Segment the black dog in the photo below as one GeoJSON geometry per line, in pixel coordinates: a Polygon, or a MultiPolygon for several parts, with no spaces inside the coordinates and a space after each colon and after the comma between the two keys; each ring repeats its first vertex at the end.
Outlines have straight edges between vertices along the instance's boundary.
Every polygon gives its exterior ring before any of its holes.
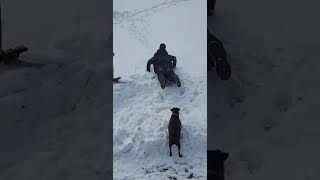
{"type": "Polygon", "coordinates": [[[208,0],[207,3],[207,16],[212,16],[213,15],[216,3],[216,0],[208,0]]]}
{"type": "Polygon", "coordinates": [[[208,162],[208,179],[220,180],[224,180],[224,161],[229,157],[229,153],[223,152],[219,150],[208,150],[207,159],[208,159],[207,164],[208,162]]]}
{"type": "Polygon", "coordinates": [[[209,71],[213,68],[211,67],[216,67],[216,71],[221,80],[228,80],[230,77],[232,72],[231,71],[231,67],[228,61],[227,60],[227,54],[225,49],[221,41],[209,32],[209,30],[207,30],[207,61],[208,71],[209,71]]]}
{"type": "Polygon", "coordinates": [[[177,145],[179,152],[179,156],[181,159],[182,155],[180,153],[180,141],[181,127],[181,123],[179,117],[179,108],[172,108],[171,111],[172,111],[172,115],[170,119],[168,127],[169,135],[169,142],[170,156],[172,156],[172,153],[171,148],[173,144],[177,145]]]}

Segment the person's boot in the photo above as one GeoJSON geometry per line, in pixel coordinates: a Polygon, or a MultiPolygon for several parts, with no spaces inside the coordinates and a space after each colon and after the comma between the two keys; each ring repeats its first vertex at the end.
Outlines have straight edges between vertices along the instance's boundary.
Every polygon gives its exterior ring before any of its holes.
{"type": "Polygon", "coordinates": [[[161,88],[164,89],[165,89],[166,82],[164,78],[161,78],[160,83],[161,88]]]}
{"type": "Polygon", "coordinates": [[[160,82],[161,88],[164,89],[165,89],[165,83],[164,82],[160,82]]]}
{"type": "Polygon", "coordinates": [[[163,90],[165,87],[165,78],[163,74],[159,73],[157,74],[160,85],[163,90]]]}
{"type": "Polygon", "coordinates": [[[181,83],[179,77],[176,81],[177,87],[181,87],[181,83]]]}

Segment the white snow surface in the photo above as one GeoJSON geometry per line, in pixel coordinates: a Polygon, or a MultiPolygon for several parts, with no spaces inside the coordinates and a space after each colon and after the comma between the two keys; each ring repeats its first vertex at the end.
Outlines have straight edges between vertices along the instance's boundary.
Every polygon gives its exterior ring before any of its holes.
{"type": "Polygon", "coordinates": [[[114,70],[115,76],[120,75],[130,75],[141,71],[145,71],[147,59],[150,59],[159,47],[160,43],[166,43],[168,53],[176,56],[178,61],[178,66],[193,74],[202,75],[206,75],[206,28],[207,24],[206,15],[206,2],[203,0],[164,0],[160,1],[156,0],[140,0],[139,2],[127,0],[118,0],[114,2],[114,10],[113,47],[115,55],[114,58],[114,70]]]}
{"type": "Polygon", "coordinates": [[[157,180],[170,179],[186,179],[190,174],[199,179],[207,179],[207,89],[206,66],[206,12],[202,10],[206,8],[206,1],[191,0],[139,1],[119,0],[114,2],[114,25],[113,40],[115,56],[114,61],[114,76],[121,76],[124,83],[115,84],[113,91],[113,175],[115,180],[132,180],[153,179],[157,180]],[[160,87],[156,75],[146,71],[146,63],[151,58],[162,42],[166,42],[168,53],[177,56],[177,67],[175,71],[180,77],[182,85],[179,89],[176,85],[166,87],[163,91],[160,87]],[[173,146],[173,156],[169,157],[168,132],[168,125],[171,114],[170,108],[179,107],[182,126],[181,151],[183,158],[178,158],[177,147],[173,146]]]}
{"type": "Polygon", "coordinates": [[[242,1],[232,0],[217,0],[215,15],[209,19],[209,29],[224,43],[233,72],[232,79],[228,81],[220,81],[214,71],[208,74],[208,130],[208,149],[220,149],[230,153],[230,157],[226,162],[226,180],[282,180],[286,179],[297,180],[320,179],[319,132],[319,86],[320,79],[319,72],[319,46],[320,38],[319,34],[320,26],[316,22],[319,14],[317,1],[277,0],[264,1],[246,0],[242,1]]]}
{"type": "Polygon", "coordinates": [[[206,154],[207,146],[206,81],[205,77],[189,77],[185,75],[181,78],[183,86],[179,89],[176,87],[169,87],[165,90],[161,89],[154,74],[144,73],[133,75],[126,79],[126,83],[115,85],[114,90],[114,101],[113,105],[114,111],[113,139],[114,179],[165,179],[171,176],[180,179],[185,179],[192,173],[200,179],[206,179],[206,154]],[[182,127],[181,152],[184,157],[179,159],[176,146],[173,146],[173,156],[169,157],[168,134],[168,124],[171,114],[170,108],[177,107],[181,108],[180,112],[180,116],[182,127]],[[169,169],[166,171],[160,172],[164,169],[169,169]],[[189,172],[184,172],[186,168],[189,172]]]}
{"type": "MultiPolygon", "coordinates": [[[[107,5],[111,6],[110,1],[99,0],[89,1],[74,0],[66,1],[37,0],[23,1],[11,0],[2,2],[3,44],[4,48],[12,48],[20,44],[26,44],[31,50],[20,58],[27,61],[35,61],[46,64],[43,68],[27,67],[10,67],[0,64],[0,166],[0,180],[33,179],[60,180],[69,180],[74,179],[83,180],[106,179],[112,175],[112,171],[108,164],[112,158],[111,146],[112,142],[111,132],[112,94],[108,93],[112,90],[111,81],[112,67],[106,61],[105,54],[111,57],[112,43],[107,41],[111,30],[104,26],[108,21],[108,17],[104,16],[107,5]],[[61,45],[62,53],[58,53],[54,46],[59,42],[65,40],[61,45]],[[57,64],[64,63],[63,67],[57,64]]],[[[111,26],[111,17],[108,22],[111,26]]]]}

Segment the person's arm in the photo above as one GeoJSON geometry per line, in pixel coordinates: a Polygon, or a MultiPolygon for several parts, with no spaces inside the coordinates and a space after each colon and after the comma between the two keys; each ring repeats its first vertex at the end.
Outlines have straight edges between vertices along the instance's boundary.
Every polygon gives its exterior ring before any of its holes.
{"type": "Polygon", "coordinates": [[[177,63],[176,57],[171,55],[170,54],[172,65],[173,63],[173,68],[175,68],[177,63]]]}
{"type": "Polygon", "coordinates": [[[150,72],[150,67],[152,63],[153,65],[153,59],[152,57],[149,61],[148,59],[147,67],[147,71],[150,72]]]}

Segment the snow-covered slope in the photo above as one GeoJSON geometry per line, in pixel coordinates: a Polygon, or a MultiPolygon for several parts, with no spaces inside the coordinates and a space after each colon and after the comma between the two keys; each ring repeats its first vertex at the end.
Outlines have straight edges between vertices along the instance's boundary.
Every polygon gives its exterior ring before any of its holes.
{"type": "Polygon", "coordinates": [[[319,179],[320,171],[318,163],[320,159],[319,153],[319,115],[318,110],[320,100],[318,95],[319,89],[319,55],[318,50],[320,37],[318,33],[320,28],[316,21],[319,14],[316,1],[291,1],[285,0],[257,1],[251,0],[239,1],[227,0],[225,1],[217,1],[216,13],[209,21],[209,26],[213,33],[222,40],[229,54],[229,59],[233,69],[233,77],[230,81],[224,82],[219,81],[214,72],[208,74],[208,110],[209,114],[208,126],[209,130],[208,135],[208,148],[213,149],[219,148],[230,153],[230,157],[226,163],[226,179],[235,180],[300,179],[319,179]]]}
{"type": "MultiPolygon", "coordinates": [[[[112,167],[108,166],[112,158],[111,146],[112,116],[112,95],[106,92],[111,92],[112,88],[110,79],[112,75],[111,59],[112,41],[107,41],[110,34],[104,24],[108,22],[108,16],[96,17],[105,13],[105,7],[91,8],[103,1],[41,1],[37,0],[21,1],[2,1],[3,9],[4,33],[4,47],[8,48],[20,44],[26,44],[31,51],[21,58],[27,61],[36,61],[47,65],[41,68],[29,67],[7,67],[0,63],[0,70],[0,180],[37,179],[45,179],[50,180],[63,179],[67,180],[76,179],[83,180],[108,179],[112,176],[112,167]],[[60,40],[73,39],[63,43],[63,52],[56,55],[53,45],[60,40]],[[77,37],[90,32],[101,37],[94,40],[89,36],[85,38],[77,37]],[[71,22],[79,18],[80,28],[71,22]],[[107,59],[105,54],[109,54],[110,60],[108,64],[107,59]],[[35,53],[43,54],[35,56],[35,53]],[[100,44],[100,40],[105,43],[100,44]],[[79,14],[84,16],[78,17],[79,14]]],[[[110,4],[105,1],[104,5],[110,4]]],[[[109,22],[111,26],[111,17],[109,22]]]]}
{"type": "Polygon", "coordinates": [[[146,70],[146,61],[152,57],[155,52],[159,47],[160,43],[166,43],[168,53],[176,56],[178,60],[178,66],[183,67],[183,69],[193,74],[203,75],[206,74],[206,23],[206,13],[203,11],[206,7],[206,2],[203,0],[198,1],[194,0],[164,0],[160,1],[154,0],[141,0],[137,3],[129,0],[118,0],[114,2],[114,22],[113,35],[114,39],[113,44],[114,53],[116,54],[114,58],[114,68],[115,75],[127,75],[146,70]]]}
{"type": "Polygon", "coordinates": [[[206,96],[206,77],[189,77],[185,74],[181,75],[183,86],[179,89],[176,87],[168,87],[165,91],[160,88],[155,75],[146,73],[140,73],[127,78],[126,83],[115,85],[114,90],[114,132],[113,142],[114,150],[114,179],[166,179],[169,177],[175,177],[178,179],[186,179],[191,173],[200,179],[206,179],[206,151],[207,147],[206,96]],[[170,108],[177,107],[181,108],[180,113],[180,117],[182,125],[182,130],[181,151],[184,157],[181,160],[178,156],[176,146],[173,147],[173,157],[169,157],[168,134],[168,124],[171,114],[170,108]]]}
{"type": "Polygon", "coordinates": [[[63,57],[65,62],[73,60],[65,57],[67,54],[89,59],[101,59],[101,54],[105,56],[106,42],[111,32],[111,14],[110,9],[112,5],[112,1],[98,0],[89,1],[85,0],[57,0],[53,1],[49,0],[31,0],[27,1],[13,0],[4,0],[0,2],[2,6],[3,42],[3,49],[11,48],[23,44],[29,47],[29,54],[42,54],[48,57],[63,57]]]}
{"type": "Polygon", "coordinates": [[[0,80],[2,87],[0,91],[1,128],[0,135],[1,155],[0,166],[1,164],[0,179],[98,179],[104,177],[111,176],[111,169],[106,169],[107,162],[112,156],[107,147],[111,144],[111,138],[107,137],[111,129],[106,121],[112,107],[108,100],[109,95],[104,92],[110,91],[106,76],[111,76],[110,69],[104,63],[90,64],[83,62],[77,62],[60,67],[57,65],[47,65],[41,69],[29,68],[20,68],[1,71],[0,80]]]}
{"type": "Polygon", "coordinates": [[[113,96],[113,129],[114,179],[123,180],[153,179],[157,180],[170,179],[186,179],[190,176],[200,179],[206,179],[207,175],[207,106],[206,102],[207,96],[206,59],[206,12],[202,10],[206,8],[206,1],[191,0],[187,1],[176,0],[154,1],[142,1],[138,3],[123,0],[114,2],[114,50],[115,54],[114,61],[114,68],[115,76],[121,76],[124,83],[114,85],[113,96]],[[174,85],[168,87],[164,90],[160,88],[159,83],[155,74],[146,72],[146,62],[151,58],[162,42],[166,43],[169,54],[175,55],[178,62],[176,72],[182,80],[182,87],[178,88],[174,85]],[[171,114],[170,108],[179,107],[182,126],[181,150],[183,158],[178,157],[176,146],[173,146],[173,156],[169,157],[168,134],[168,124],[171,114]]]}

